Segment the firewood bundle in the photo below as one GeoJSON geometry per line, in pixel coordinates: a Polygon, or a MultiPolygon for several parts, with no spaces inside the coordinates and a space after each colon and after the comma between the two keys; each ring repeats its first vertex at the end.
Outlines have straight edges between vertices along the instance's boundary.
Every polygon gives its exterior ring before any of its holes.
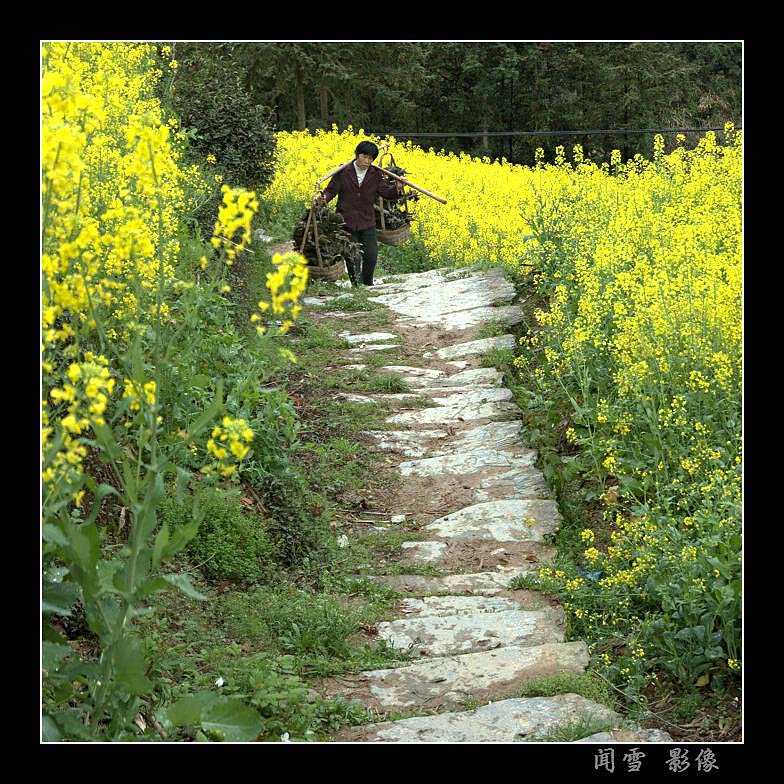
{"type": "Polygon", "coordinates": [[[311,266],[331,266],[341,259],[347,260],[355,258],[361,249],[361,245],[351,239],[351,235],[344,225],[343,217],[326,205],[314,204],[301,218],[295,226],[292,237],[295,249],[301,252],[311,266]],[[305,240],[303,247],[303,236],[305,240]]]}
{"type": "MultiPolygon", "coordinates": [[[[374,204],[377,229],[392,231],[410,223],[415,218],[407,203],[419,200],[419,194],[414,191],[404,191],[399,194],[397,201],[391,201],[384,199],[380,199],[374,204]]],[[[407,171],[393,164],[383,168],[400,177],[405,177],[407,171]]],[[[385,175],[384,179],[391,185],[395,184],[394,178],[385,175]]]]}

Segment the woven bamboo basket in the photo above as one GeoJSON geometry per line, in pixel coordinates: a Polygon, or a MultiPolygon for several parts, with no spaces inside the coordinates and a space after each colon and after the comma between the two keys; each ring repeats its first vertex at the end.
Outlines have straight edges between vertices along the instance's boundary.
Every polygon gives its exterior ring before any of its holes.
{"type": "Polygon", "coordinates": [[[341,256],[332,257],[337,260],[333,264],[326,266],[307,265],[309,277],[321,279],[331,282],[337,281],[346,272],[345,259],[341,256]]]}
{"type": "MultiPolygon", "coordinates": [[[[377,229],[377,237],[379,242],[389,245],[398,245],[403,243],[410,237],[410,223],[407,222],[395,229],[390,229],[385,225],[384,210],[385,201],[380,195],[378,199],[380,221],[381,225],[377,229]]],[[[384,160],[387,156],[390,162],[387,165],[391,168],[397,168],[393,157],[390,152],[386,152],[380,158],[379,165],[384,169],[384,160]]]]}
{"type": "Polygon", "coordinates": [[[399,245],[406,241],[410,235],[410,223],[406,223],[395,229],[378,229],[377,231],[378,241],[384,244],[393,245],[399,245]]]}

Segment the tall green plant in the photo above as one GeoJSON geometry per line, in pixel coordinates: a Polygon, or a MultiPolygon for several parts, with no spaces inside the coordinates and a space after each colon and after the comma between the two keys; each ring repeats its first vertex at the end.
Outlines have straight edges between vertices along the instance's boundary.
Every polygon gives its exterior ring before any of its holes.
{"type": "MultiPolygon", "coordinates": [[[[230,410],[224,396],[225,374],[214,372],[200,383],[207,393],[187,412],[171,392],[171,369],[193,336],[179,306],[182,292],[214,302],[225,293],[224,271],[250,241],[250,222],[258,207],[253,193],[225,188],[212,239],[191,279],[178,279],[174,274],[181,217],[197,203],[187,197],[186,183],[198,187],[198,175],[180,169],[180,146],[172,140],[152,91],[152,62],[146,45],[62,44],[44,46],[42,88],[42,349],[42,611],[43,739],[121,740],[139,735],[139,713],[153,685],[147,676],[142,644],[135,630],[135,618],[151,611],[152,596],[173,586],[198,599],[203,598],[184,575],[167,570],[166,563],[194,537],[202,514],[197,507],[188,522],[172,531],[157,513],[169,481],[181,492],[194,472],[186,457],[197,451],[204,482],[224,482],[237,475],[236,467],[250,452],[254,429],[230,410]],[[73,650],[56,622],[70,615],[81,606],[97,650],[81,654],[73,650]]],[[[265,308],[294,317],[288,310],[299,295],[282,291],[291,266],[281,266],[265,308]]],[[[226,721],[235,709],[246,715],[247,708],[219,697],[204,709],[226,721]]],[[[261,355],[279,330],[260,330],[256,349],[261,355]]],[[[253,723],[244,720],[244,733],[252,733],[253,723]]]]}

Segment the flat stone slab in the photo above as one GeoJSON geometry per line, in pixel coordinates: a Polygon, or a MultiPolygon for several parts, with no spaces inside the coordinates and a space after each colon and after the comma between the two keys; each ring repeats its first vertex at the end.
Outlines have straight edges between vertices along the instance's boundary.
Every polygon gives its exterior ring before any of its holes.
{"type": "Polygon", "coordinates": [[[373,351],[378,351],[389,350],[396,347],[395,344],[381,343],[377,344],[365,344],[349,349],[349,353],[358,354],[373,351]]]}
{"type": "MultiPolygon", "coordinates": [[[[405,291],[417,289],[447,280],[459,273],[441,268],[435,268],[423,272],[384,276],[377,279],[375,283],[375,289],[380,292],[399,291],[405,291]]],[[[467,270],[460,270],[459,274],[464,275],[467,270]]]]}
{"type": "Polygon", "coordinates": [[[531,645],[564,641],[565,625],[563,610],[559,607],[548,607],[541,610],[504,610],[495,612],[465,613],[442,616],[423,616],[376,623],[379,637],[391,647],[409,652],[415,656],[439,656],[493,649],[507,645],[531,645]]]}
{"type": "MultiPolygon", "coordinates": [[[[489,450],[515,450],[513,454],[537,455],[535,450],[529,450],[522,446],[520,435],[522,423],[518,420],[508,420],[479,425],[454,435],[443,429],[394,430],[388,431],[363,431],[363,435],[370,437],[375,441],[377,449],[396,452],[410,458],[437,457],[451,456],[463,452],[472,452],[481,448],[489,450]]],[[[514,479],[512,473],[503,479],[514,479]]]]}
{"type": "Polygon", "coordinates": [[[499,386],[503,383],[503,376],[496,368],[474,368],[451,374],[440,371],[432,371],[428,373],[416,372],[426,369],[401,366],[388,366],[381,369],[398,374],[412,387],[438,390],[441,388],[474,389],[478,387],[499,386]]]}
{"type": "Polygon", "coordinates": [[[543,541],[544,536],[557,530],[562,519],[555,501],[543,499],[509,499],[482,502],[449,514],[425,526],[425,530],[430,531],[443,538],[494,539],[500,541],[543,541]],[[531,524],[525,521],[533,519],[531,524]]]}
{"type": "Polygon", "coordinates": [[[361,334],[355,334],[345,331],[341,331],[337,335],[352,345],[361,344],[366,344],[375,343],[381,341],[398,341],[399,337],[396,333],[376,332],[361,334]]]}
{"type": "Polygon", "coordinates": [[[376,401],[399,404],[405,403],[414,400],[422,401],[422,394],[414,393],[404,392],[406,393],[389,393],[375,394],[372,398],[376,401]]]}
{"type": "Polygon", "coordinates": [[[540,543],[528,541],[508,542],[500,542],[493,540],[462,539],[462,540],[431,541],[427,540],[403,543],[401,563],[431,564],[451,571],[450,567],[458,566],[468,572],[509,566],[513,565],[529,574],[535,574],[541,562],[553,560],[556,549],[540,543]]]}
{"type": "Polygon", "coordinates": [[[407,457],[415,458],[427,455],[432,451],[428,445],[435,439],[443,439],[448,437],[449,433],[443,430],[417,430],[415,431],[363,431],[363,435],[369,436],[376,441],[375,448],[385,451],[390,451],[402,454],[407,457]]]}
{"type": "Polygon", "coordinates": [[[392,722],[364,725],[339,734],[335,739],[356,740],[368,742],[499,743],[522,742],[536,735],[541,735],[561,724],[589,720],[598,724],[614,725],[619,717],[607,707],[576,694],[569,693],[546,698],[542,697],[503,699],[469,711],[440,713],[435,715],[414,717],[392,722]]]}
{"type": "Polygon", "coordinates": [[[645,729],[641,728],[636,730],[617,730],[610,732],[600,732],[573,742],[582,743],[672,743],[673,739],[669,734],[661,730],[655,729],[645,729]]]}
{"type": "Polygon", "coordinates": [[[467,408],[473,406],[480,406],[490,402],[508,401],[514,399],[511,390],[503,387],[481,387],[464,389],[457,391],[445,390],[446,394],[442,393],[429,396],[435,405],[451,408],[467,408]]]}
{"type": "Polygon", "coordinates": [[[432,452],[431,456],[445,455],[463,451],[472,451],[479,448],[494,450],[516,447],[522,447],[521,433],[522,423],[519,419],[510,421],[494,422],[476,426],[470,429],[462,431],[448,440],[436,446],[432,452]]]}
{"type": "Polygon", "coordinates": [[[508,598],[498,597],[454,595],[450,596],[429,596],[421,598],[406,598],[401,601],[398,610],[406,617],[454,615],[464,613],[475,613],[522,609],[520,603],[508,598]]]}
{"type": "Polygon", "coordinates": [[[400,285],[386,289],[369,299],[384,305],[402,316],[398,323],[435,324],[447,331],[461,330],[488,322],[501,322],[507,325],[519,323],[523,318],[522,308],[518,305],[498,304],[512,302],[516,296],[515,286],[505,278],[502,270],[491,270],[461,275],[452,274],[445,276],[414,279],[407,279],[400,285]]]}
{"type": "Polygon", "coordinates": [[[470,474],[487,469],[497,468],[522,469],[531,468],[536,461],[537,455],[535,450],[519,450],[515,452],[486,449],[474,449],[472,450],[402,462],[399,466],[400,476],[437,476],[449,474],[470,474]]]}
{"type": "Polygon", "coordinates": [[[387,291],[368,299],[377,302],[402,315],[433,319],[444,322],[455,313],[477,309],[498,303],[514,301],[516,294],[514,285],[506,279],[501,271],[493,270],[450,279],[450,277],[410,280],[405,288],[399,287],[397,291],[387,291]]]}
{"type": "Polygon", "coordinates": [[[385,421],[391,424],[421,425],[436,424],[453,424],[458,421],[469,422],[478,420],[499,418],[506,419],[512,418],[521,413],[520,409],[512,400],[511,390],[500,388],[487,388],[483,390],[455,394],[444,397],[431,398],[436,406],[413,412],[404,412],[389,417],[385,421]]]}
{"type": "Polygon", "coordinates": [[[523,321],[524,317],[522,306],[508,305],[507,306],[481,307],[444,314],[424,311],[419,315],[399,319],[398,323],[403,325],[408,324],[432,326],[436,325],[447,331],[460,331],[490,322],[500,322],[506,327],[511,327],[523,321]]]}
{"type": "Polygon", "coordinates": [[[438,350],[434,354],[438,359],[449,360],[457,359],[468,356],[484,354],[493,349],[502,349],[513,350],[517,344],[513,335],[504,335],[494,337],[475,340],[448,346],[438,350]]]}
{"type": "Polygon", "coordinates": [[[532,489],[536,491],[536,495],[543,498],[549,498],[549,491],[547,491],[543,474],[531,464],[514,465],[508,470],[495,473],[481,480],[478,486],[482,489],[492,489],[503,483],[509,483],[513,488],[518,498],[523,499],[530,497],[532,489]],[[539,496],[538,491],[542,491],[543,495],[539,496]]]}
{"type": "Polygon", "coordinates": [[[435,369],[412,366],[403,366],[391,365],[389,366],[382,366],[381,370],[403,376],[412,386],[417,385],[426,385],[429,380],[438,380],[448,375],[443,371],[435,369]]]}
{"type": "MultiPolygon", "coordinates": [[[[404,710],[426,705],[428,709],[461,707],[467,699],[486,700],[510,696],[524,683],[533,679],[564,672],[582,673],[588,665],[589,657],[586,644],[582,641],[526,646],[509,646],[481,652],[424,660],[403,667],[366,671],[361,674],[366,681],[367,696],[363,701],[381,710],[404,710]]],[[[361,695],[351,695],[362,699],[361,695]]]]}
{"type": "Polygon", "coordinates": [[[317,297],[310,296],[302,298],[301,302],[303,305],[312,306],[320,306],[328,304],[332,302],[347,299],[351,299],[353,295],[349,293],[336,295],[328,295],[317,297]]]}
{"type": "Polygon", "coordinates": [[[401,547],[404,553],[409,555],[412,560],[420,562],[428,562],[437,561],[443,556],[444,551],[447,547],[447,543],[442,541],[417,541],[415,542],[406,542],[402,543],[401,547]]]}
{"type": "Polygon", "coordinates": [[[355,393],[350,393],[340,392],[335,394],[335,399],[344,400],[348,402],[377,405],[377,401],[373,398],[368,396],[355,393]]]}
{"type": "Polygon", "coordinates": [[[365,575],[364,580],[384,584],[401,593],[414,593],[418,594],[457,593],[492,595],[508,591],[510,582],[516,577],[530,572],[533,567],[529,565],[505,569],[500,568],[496,571],[489,571],[433,577],[418,575],[365,575]]]}

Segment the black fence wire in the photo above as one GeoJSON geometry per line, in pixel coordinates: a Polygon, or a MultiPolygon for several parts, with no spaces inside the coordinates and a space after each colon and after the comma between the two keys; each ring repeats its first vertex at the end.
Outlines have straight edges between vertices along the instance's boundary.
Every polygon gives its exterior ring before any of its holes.
{"type": "MultiPolygon", "coordinates": [[[[612,135],[662,133],[686,133],[714,131],[725,131],[724,127],[718,128],[711,127],[707,128],[670,128],[648,129],[617,129],[613,130],[605,129],[574,130],[536,131],[494,131],[472,132],[439,132],[405,133],[377,133],[379,137],[388,136],[400,138],[468,137],[533,136],[586,135],[612,135]]],[[[735,130],[742,130],[742,126],[735,126],[735,130]]]]}

